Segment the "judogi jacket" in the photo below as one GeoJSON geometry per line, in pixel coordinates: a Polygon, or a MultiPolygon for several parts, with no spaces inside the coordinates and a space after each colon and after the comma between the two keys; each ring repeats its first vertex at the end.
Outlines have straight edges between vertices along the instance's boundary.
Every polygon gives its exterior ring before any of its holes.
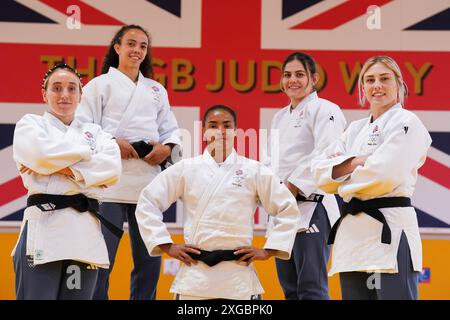
{"type": "MultiPolygon", "coordinates": [[[[385,197],[412,197],[419,169],[425,161],[431,138],[427,130],[416,115],[396,104],[374,121],[371,117],[352,122],[341,138],[325,150],[322,155],[313,161],[313,173],[320,187],[326,192],[337,193],[347,202],[354,198],[365,201],[371,199],[385,197]],[[333,167],[354,156],[369,156],[364,166],[358,166],[352,173],[336,179],[331,178],[333,167]],[[341,156],[331,157],[340,152],[341,156]]],[[[330,275],[340,272],[358,271],[398,273],[397,253],[402,231],[406,234],[415,271],[422,271],[422,249],[416,213],[413,207],[379,208],[384,216],[391,231],[391,244],[381,243],[382,224],[365,213],[345,216],[337,230],[333,251],[332,264],[330,275]]]]}
{"type": "MultiPolygon", "coordinates": [[[[300,189],[306,198],[314,194],[324,194],[322,202],[326,209],[331,226],[337,220],[340,214],[336,199],[333,195],[322,192],[318,187],[311,173],[311,161],[342,134],[346,125],[346,121],[342,112],[337,105],[327,100],[318,97],[317,93],[313,92],[309,95],[294,109],[289,105],[278,111],[272,119],[270,140],[266,157],[263,161],[272,168],[283,181],[289,181],[300,189]]],[[[301,224],[309,224],[317,204],[316,202],[299,202],[299,208],[302,213],[301,224]]],[[[271,223],[268,227],[270,233],[271,223]]]]}
{"type": "MultiPolygon", "coordinates": [[[[268,213],[274,216],[274,227],[263,248],[277,250],[276,256],[283,259],[289,259],[297,230],[300,215],[295,199],[286,187],[269,168],[256,161],[237,155],[234,150],[220,167],[205,149],[203,155],[189,159],[185,159],[170,167],[157,176],[142,192],[137,207],[136,216],[142,237],[150,255],[156,256],[163,253],[158,245],[173,242],[162,218],[162,212],[178,199],[183,202],[184,232],[185,243],[197,245],[203,250],[233,250],[238,247],[252,245],[255,210],[259,202],[268,213]]],[[[249,299],[251,295],[263,293],[263,289],[252,265],[248,266],[236,261],[223,261],[212,267],[200,262],[190,267],[182,265],[171,287],[171,292],[191,296],[232,299],[249,299]]]]}
{"type": "MultiPolygon", "coordinates": [[[[137,84],[116,68],[110,67],[109,72],[93,79],[85,86],[80,106],[77,110],[76,117],[83,122],[95,123],[101,126],[103,130],[115,137],[123,139],[131,143],[139,141],[152,141],[164,144],[172,143],[177,145],[181,144],[177,122],[170,108],[166,89],[159,83],[143,76],[140,72],[137,84]]],[[[106,191],[103,195],[103,201],[127,203],[136,203],[140,192],[161,170],[159,166],[151,166],[142,159],[122,159],[123,168],[120,183],[106,191]]]]}
{"type": "MultiPolygon", "coordinates": [[[[121,172],[120,150],[117,144],[110,134],[105,133],[97,124],[82,123],[76,119],[68,126],[49,113],[45,113],[43,116],[27,115],[17,122],[14,134],[13,149],[13,155],[18,167],[22,164],[36,172],[31,174],[21,174],[24,185],[28,191],[28,195],[39,194],[71,195],[81,193],[91,198],[98,199],[107,186],[111,186],[118,182],[121,172]],[[75,179],[55,172],[67,167],[73,171],[75,179]]],[[[28,224],[27,231],[26,254],[33,256],[35,265],[67,259],[74,260],[97,265],[105,268],[109,267],[108,253],[98,219],[88,212],[81,213],[72,208],[68,208],[43,212],[34,205],[25,209],[21,230],[28,224]]],[[[16,252],[14,247],[12,255],[16,252]]]]}

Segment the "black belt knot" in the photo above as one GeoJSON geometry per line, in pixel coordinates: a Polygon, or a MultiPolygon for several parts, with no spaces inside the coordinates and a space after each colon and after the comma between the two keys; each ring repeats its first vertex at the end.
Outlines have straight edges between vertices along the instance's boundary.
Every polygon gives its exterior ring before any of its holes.
{"type": "Polygon", "coordinates": [[[150,153],[153,149],[153,145],[151,145],[147,143],[144,141],[139,141],[131,143],[132,146],[138,154],[139,156],[139,158],[143,158],[150,153]]]}
{"type": "Polygon", "coordinates": [[[382,208],[405,207],[411,207],[411,200],[407,197],[385,197],[383,198],[379,198],[363,201],[359,199],[352,198],[350,202],[343,204],[342,209],[343,213],[333,226],[330,231],[328,240],[328,244],[333,244],[335,239],[337,230],[343,218],[348,214],[355,215],[362,211],[383,224],[381,239],[381,243],[390,244],[391,242],[391,231],[384,216],[379,209],[382,208]]]}
{"type": "Polygon", "coordinates": [[[212,251],[200,250],[201,254],[200,255],[190,252],[188,252],[189,256],[195,260],[199,260],[211,267],[223,261],[228,261],[237,260],[245,254],[236,255],[234,254],[235,250],[216,250],[212,251]]]}
{"type": "Polygon", "coordinates": [[[90,198],[87,197],[82,194],[78,194],[71,198],[75,201],[74,202],[72,207],[78,211],[80,212],[84,212],[88,211],[93,213],[99,211],[99,203],[96,199],[90,198]]]}

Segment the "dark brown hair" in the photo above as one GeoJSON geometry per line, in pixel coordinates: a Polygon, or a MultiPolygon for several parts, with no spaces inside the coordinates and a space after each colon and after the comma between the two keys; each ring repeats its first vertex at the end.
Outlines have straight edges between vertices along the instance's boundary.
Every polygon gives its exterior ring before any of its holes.
{"type": "Polygon", "coordinates": [[[152,59],[151,55],[150,36],[148,32],[145,29],[138,25],[126,25],[121,28],[115,35],[111,41],[107,51],[103,62],[101,74],[106,74],[111,66],[117,68],[119,64],[119,57],[114,48],[114,44],[120,44],[123,37],[126,32],[130,30],[135,29],[140,30],[145,33],[149,41],[148,46],[147,53],[139,68],[140,72],[146,77],[150,78],[153,76],[152,59]]]}
{"type": "Polygon", "coordinates": [[[68,65],[64,63],[58,63],[46,72],[43,78],[41,87],[44,91],[45,90],[47,89],[48,81],[52,74],[56,71],[61,69],[66,70],[72,73],[77,76],[79,80],[79,84],[80,92],[81,94],[82,89],[81,76],[75,69],[68,65]]]}
{"type": "Polygon", "coordinates": [[[223,105],[214,105],[206,110],[203,117],[203,128],[205,125],[208,114],[216,110],[223,110],[226,112],[227,112],[233,117],[234,125],[235,129],[237,126],[237,118],[236,113],[234,110],[227,106],[223,105]]]}
{"type": "MultiPolygon", "coordinates": [[[[307,73],[308,80],[308,84],[311,79],[313,74],[317,73],[317,65],[313,57],[308,54],[301,52],[294,52],[288,56],[284,61],[283,65],[282,66],[282,72],[284,73],[286,65],[290,62],[296,60],[303,64],[302,65],[307,73]]],[[[313,91],[317,90],[313,84],[313,91]]]]}

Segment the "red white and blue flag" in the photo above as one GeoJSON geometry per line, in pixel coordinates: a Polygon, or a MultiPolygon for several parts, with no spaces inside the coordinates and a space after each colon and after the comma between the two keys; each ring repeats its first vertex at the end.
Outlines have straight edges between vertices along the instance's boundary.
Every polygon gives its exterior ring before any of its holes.
{"type": "MultiPolygon", "coordinates": [[[[447,86],[450,64],[450,8],[448,0],[244,0],[135,0],[131,1],[111,0],[3,0],[0,12],[0,42],[2,81],[0,88],[0,226],[15,225],[21,220],[26,201],[26,193],[12,158],[12,140],[15,122],[26,113],[42,113],[45,107],[39,94],[42,76],[51,64],[62,60],[73,65],[83,74],[85,82],[99,73],[106,47],[116,31],[124,24],[138,24],[150,31],[152,38],[155,78],[167,86],[170,100],[181,126],[194,131],[193,121],[198,120],[205,108],[218,103],[229,105],[238,111],[238,126],[244,129],[267,128],[273,111],[288,104],[285,96],[278,89],[280,63],[291,51],[305,51],[313,55],[321,66],[322,87],[319,95],[341,105],[349,121],[364,117],[368,112],[358,107],[355,83],[360,66],[368,57],[378,54],[389,54],[399,63],[410,91],[406,104],[407,108],[417,113],[430,131],[433,141],[426,163],[421,169],[413,201],[417,211],[422,232],[450,233],[450,213],[445,200],[450,198],[450,101],[447,86]]],[[[177,226],[182,223],[181,215],[174,213],[166,218],[177,226]]],[[[263,227],[264,221],[256,216],[257,225],[263,227]]]]}

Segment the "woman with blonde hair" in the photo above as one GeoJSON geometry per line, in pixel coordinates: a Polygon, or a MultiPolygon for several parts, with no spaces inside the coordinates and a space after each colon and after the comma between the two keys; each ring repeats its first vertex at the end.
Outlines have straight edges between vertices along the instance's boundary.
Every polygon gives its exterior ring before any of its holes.
{"type": "Polygon", "coordinates": [[[333,244],[332,263],[329,275],[340,273],[342,299],[418,299],[418,275],[422,268],[422,250],[418,224],[415,210],[412,206],[410,198],[413,193],[419,169],[425,161],[431,138],[426,128],[415,114],[403,108],[404,98],[407,94],[407,88],[398,65],[390,56],[375,56],[366,61],[360,73],[358,81],[361,105],[369,104],[371,116],[351,123],[339,140],[325,150],[321,156],[313,161],[312,171],[321,189],[327,192],[339,194],[344,200],[343,214],[331,229],[329,243],[333,244]]]}

